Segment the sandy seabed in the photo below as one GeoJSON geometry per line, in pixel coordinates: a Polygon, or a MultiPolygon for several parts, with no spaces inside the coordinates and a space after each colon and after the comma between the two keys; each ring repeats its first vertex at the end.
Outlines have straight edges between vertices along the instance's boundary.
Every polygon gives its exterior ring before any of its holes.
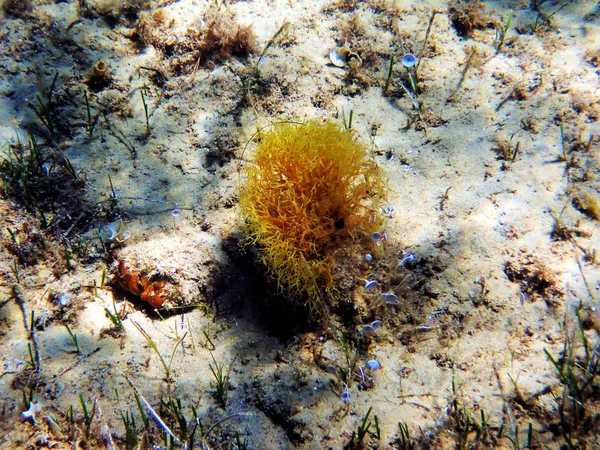
{"type": "Polygon", "coordinates": [[[0,377],[0,448],[158,448],[353,449],[600,448],[599,298],[600,140],[600,5],[593,1],[268,1],[4,1],[0,30],[0,139],[1,153],[0,354],[4,365],[0,377]],[[256,131],[276,121],[303,121],[314,118],[348,124],[385,172],[389,187],[384,249],[369,263],[359,251],[349,261],[365,273],[364,279],[336,276],[353,319],[317,327],[300,323],[301,312],[278,307],[286,299],[275,294],[252,248],[242,248],[243,223],[237,202],[245,164],[251,163],[256,131]],[[116,261],[126,261],[131,276],[165,281],[166,308],[155,312],[140,296],[116,261]],[[407,52],[417,56],[417,68],[409,73],[400,60],[407,52]],[[395,293],[400,303],[381,306],[384,293],[395,293]],[[364,288],[370,278],[378,282],[374,290],[364,288]]]}

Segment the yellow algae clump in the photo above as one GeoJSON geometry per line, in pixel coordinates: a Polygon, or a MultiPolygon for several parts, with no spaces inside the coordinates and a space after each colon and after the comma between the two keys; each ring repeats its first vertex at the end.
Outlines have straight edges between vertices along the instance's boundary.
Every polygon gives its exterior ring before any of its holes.
{"type": "Polygon", "coordinates": [[[247,226],[247,243],[256,245],[262,260],[277,283],[279,290],[290,298],[307,304],[313,313],[320,314],[327,311],[335,289],[332,269],[336,262],[333,257],[340,258],[340,249],[347,248],[350,243],[380,230],[382,225],[379,213],[386,189],[382,173],[375,161],[370,157],[366,147],[357,141],[353,132],[333,123],[313,120],[305,123],[276,123],[270,130],[260,135],[253,159],[244,168],[247,180],[241,190],[240,204],[247,226]]]}
{"type": "Polygon", "coordinates": [[[600,202],[597,197],[586,191],[585,193],[578,195],[574,198],[573,202],[576,208],[577,208],[592,218],[600,221],[600,202]]]}

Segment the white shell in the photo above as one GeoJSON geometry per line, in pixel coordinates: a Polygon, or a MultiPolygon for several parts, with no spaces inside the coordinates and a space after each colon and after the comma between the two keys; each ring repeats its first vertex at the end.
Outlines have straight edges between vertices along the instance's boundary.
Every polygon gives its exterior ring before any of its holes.
{"type": "Polygon", "coordinates": [[[382,367],[381,366],[376,360],[369,360],[366,364],[366,368],[367,368],[374,371],[378,370],[382,367]]]}
{"type": "Polygon", "coordinates": [[[398,304],[400,303],[399,299],[395,294],[391,293],[387,293],[383,294],[386,302],[384,303],[392,305],[398,304]]]}
{"type": "Polygon", "coordinates": [[[115,238],[117,241],[121,243],[125,241],[131,237],[131,232],[127,230],[120,232],[115,238]]]}
{"type": "Polygon", "coordinates": [[[349,403],[351,399],[351,395],[349,391],[347,390],[340,395],[341,400],[345,403],[349,403]]]}
{"type": "Polygon", "coordinates": [[[350,54],[350,49],[346,46],[343,47],[335,48],[331,50],[329,54],[330,62],[337,67],[342,67],[340,68],[346,67],[348,62],[348,58],[350,54]]]}
{"type": "Polygon", "coordinates": [[[58,303],[59,301],[60,306],[67,306],[70,302],[72,298],[71,294],[65,293],[63,293],[57,297],[58,303]]]}
{"type": "Polygon", "coordinates": [[[365,289],[369,289],[376,285],[377,281],[375,280],[365,280],[366,282],[364,287],[365,289]]]}

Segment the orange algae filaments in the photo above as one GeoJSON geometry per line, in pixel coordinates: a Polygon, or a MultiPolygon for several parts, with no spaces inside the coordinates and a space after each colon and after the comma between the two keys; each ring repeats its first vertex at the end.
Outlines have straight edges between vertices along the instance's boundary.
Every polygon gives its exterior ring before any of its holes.
{"type": "Polygon", "coordinates": [[[316,312],[328,307],[323,300],[333,299],[334,283],[332,270],[342,254],[339,250],[379,229],[382,225],[379,212],[386,189],[381,171],[364,146],[355,139],[354,133],[332,122],[321,123],[313,120],[303,124],[291,123],[276,123],[271,130],[260,135],[253,159],[245,168],[247,180],[241,191],[240,203],[247,226],[247,242],[256,245],[262,260],[277,283],[280,290],[292,298],[306,303],[316,312]]]}

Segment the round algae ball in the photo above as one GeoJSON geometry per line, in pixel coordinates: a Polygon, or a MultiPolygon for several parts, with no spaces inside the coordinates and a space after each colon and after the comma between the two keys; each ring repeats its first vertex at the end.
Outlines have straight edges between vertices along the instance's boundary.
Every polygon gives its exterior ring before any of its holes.
{"type": "Polygon", "coordinates": [[[381,222],[378,215],[386,189],[380,169],[365,147],[355,138],[354,133],[333,122],[321,122],[314,120],[303,124],[291,123],[277,123],[259,137],[253,158],[245,169],[247,180],[241,191],[240,204],[247,226],[247,242],[257,245],[260,256],[281,290],[315,307],[332,293],[333,286],[330,256],[334,250],[345,247],[349,240],[367,236],[379,229],[381,222]]]}

